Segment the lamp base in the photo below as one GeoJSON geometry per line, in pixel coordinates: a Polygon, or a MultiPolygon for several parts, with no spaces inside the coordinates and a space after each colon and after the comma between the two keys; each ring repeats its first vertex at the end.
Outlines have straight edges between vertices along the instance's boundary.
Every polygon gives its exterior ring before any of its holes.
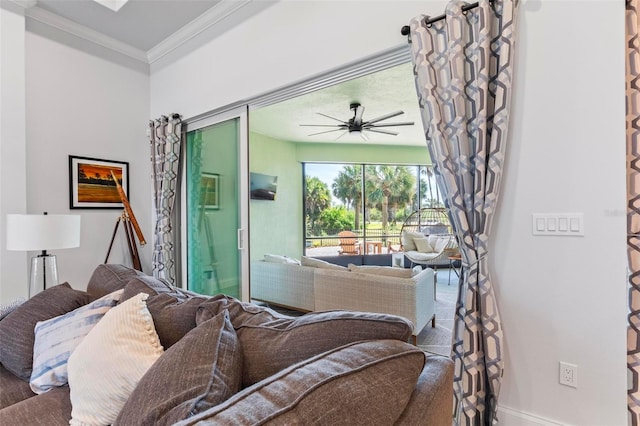
{"type": "Polygon", "coordinates": [[[29,297],[31,297],[47,288],[47,285],[51,286],[58,284],[57,263],[55,255],[45,254],[32,257],[31,262],[30,278],[29,293],[29,297]]]}

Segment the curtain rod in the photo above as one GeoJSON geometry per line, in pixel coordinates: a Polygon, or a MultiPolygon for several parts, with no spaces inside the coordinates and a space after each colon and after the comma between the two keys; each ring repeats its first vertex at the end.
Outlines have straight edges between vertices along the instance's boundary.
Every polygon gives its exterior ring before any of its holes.
{"type": "MultiPolygon", "coordinates": [[[[442,14],[440,15],[429,19],[425,21],[425,25],[430,25],[446,18],[446,14],[442,14]]],[[[477,2],[462,6],[462,11],[465,12],[474,8],[478,7],[478,2],[477,2]]],[[[408,26],[403,26],[401,29],[401,34],[405,36],[409,35],[410,31],[410,27],[408,26]]]]}

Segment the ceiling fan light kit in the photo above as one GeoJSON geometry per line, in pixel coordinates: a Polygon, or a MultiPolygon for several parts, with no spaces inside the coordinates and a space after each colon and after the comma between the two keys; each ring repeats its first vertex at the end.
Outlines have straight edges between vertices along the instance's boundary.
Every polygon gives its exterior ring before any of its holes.
{"type": "Polygon", "coordinates": [[[312,133],[307,136],[311,136],[341,131],[344,132],[338,136],[336,140],[340,138],[345,134],[350,133],[360,134],[363,140],[368,141],[366,133],[371,132],[397,136],[399,133],[381,128],[387,127],[400,126],[407,126],[414,125],[414,122],[386,123],[379,122],[404,114],[401,110],[389,113],[367,121],[363,121],[364,107],[360,103],[354,102],[350,104],[350,108],[353,112],[353,117],[346,121],[321,113],[318,114],[339,122],[341,124],[302,124],[299,126],[312,127],[332,127],[335,129],[312,133]]]}

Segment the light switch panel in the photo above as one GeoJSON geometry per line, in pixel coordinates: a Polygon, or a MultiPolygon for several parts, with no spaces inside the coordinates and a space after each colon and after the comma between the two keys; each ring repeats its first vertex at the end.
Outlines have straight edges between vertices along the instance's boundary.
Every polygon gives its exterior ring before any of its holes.
{"type": "Polygon", "coordinates": [[[583,213],[534,213],[532,216],[532,231],[533,235],[544,236],[584,236],[583,217],[583,213]]]}

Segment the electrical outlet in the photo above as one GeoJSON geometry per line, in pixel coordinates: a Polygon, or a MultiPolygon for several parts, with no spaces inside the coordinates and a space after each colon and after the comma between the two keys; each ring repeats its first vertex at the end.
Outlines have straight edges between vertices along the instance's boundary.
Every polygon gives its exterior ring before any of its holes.
{"type": "Polygon", "coordinates": [[[571,364],[564,362],[560,362],[559,373],[559,382],[560,384],[572,387],[577,388],[577,381],[578,365],[571,364]]]}

